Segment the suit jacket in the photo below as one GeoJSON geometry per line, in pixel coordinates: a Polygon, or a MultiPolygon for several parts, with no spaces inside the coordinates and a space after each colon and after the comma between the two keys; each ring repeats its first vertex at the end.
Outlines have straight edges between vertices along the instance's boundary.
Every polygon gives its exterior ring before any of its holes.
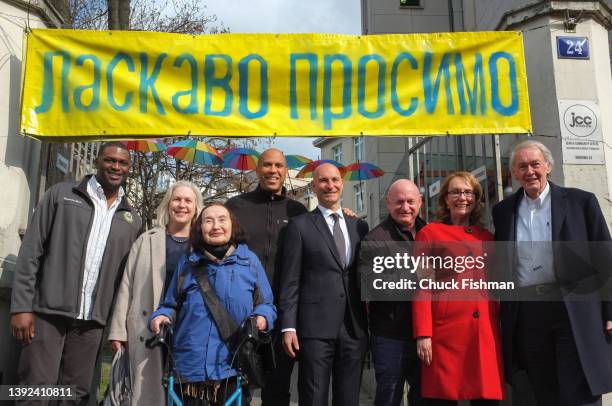
{"type": "Polygon", "coordinates": [[[281,263],[280,306],[280,321],[282,329],[295,328],[299,337],[329,339],[337,338],[347,310],[348,310],[354,334],[358,339],[366,335],[366,324],[365,309],[360,297],[356,264],[358,256],[359,242],[369,230],[366,222],[345,215],[345,220],[350,238],[351,248],[351,257],[347,266],[343,268],[339,261],[339,256],[331,233],[319,208],[312,211],[290,219],[287,229],[281,263]]]}
{"type": "Polygon", "coordinates": [[[130,363],[132,371],[132,405],[161,405],[165,403],[165,396],[161,381],[163,373],[162,369],[163,363],[160,349],[149,349],[145,347],[144,341],[153,335],[148,328],[148,319],[157,308],[161,299],[166,273],[166,231],[161,228],[154,228],[141,235],[134,243],[131,249],[120,286],[116,298],[113,314],[110,322],[109,339],[128,342],[130,363]]]}
{"type": "MultiPolygon", "coordinates": [[[[567,288],[588,277],[585,269],[571,266],[575,262],[569,256],[573,252],[558,245],[553,248],[554,257],[553,262],[557,281],[561,283],[561,288],[581,362],[586,377],[593,394],[598,395],[612,391],[612,338],[605,335],[604,326],[605,320],[612,320],[612,303],[602,299],[601,292],[597,290],[581,296],[581,300],[572,300],[570,292],[567,288]]],[[[552,238],[554,242],[567,241],[579,242],[596,241],[609,242],[611,238],[606,222],[596,198],[593,194],[579,189],[560,187],[550,182],[552,238]]],[[[497,241],[515,241],[519,205],[524,195],[522,187],[512,196],[495,205],[493,209],[493,216],[495,227],[495,236],[497,241]]],[[[507,301],[502,303],[501,316],[506,376],[509,380],[513,371],[519,367],[514,360],[514,347],[519,303],[507,301]]],[[[515,258],[506,258],[511,265],[515,258]]],[[[510,273],[515,267],[510,267],[510,273]]]]}

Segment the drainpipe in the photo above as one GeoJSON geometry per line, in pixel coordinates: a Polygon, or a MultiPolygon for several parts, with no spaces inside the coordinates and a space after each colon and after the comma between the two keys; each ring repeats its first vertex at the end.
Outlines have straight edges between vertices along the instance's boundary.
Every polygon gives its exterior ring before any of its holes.
{"type": "Polygon", "coordinates": [[[449,28],[450,32],[454,32],[455,30],[454,17],[453,0],[448,0],[448,4],[449,22],[449,28]]]}

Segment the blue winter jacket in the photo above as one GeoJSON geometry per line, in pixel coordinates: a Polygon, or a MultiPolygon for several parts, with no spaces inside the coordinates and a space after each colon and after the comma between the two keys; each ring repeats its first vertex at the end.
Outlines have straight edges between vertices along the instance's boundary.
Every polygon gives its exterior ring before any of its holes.
{"type": "Polygon", "coordinates": [[[195,251],[188,256],[183,256],[180,260],[161,306],[153,313],[150,320],[160,315],[164,315],[170,318],[174,324],[174,337],[173,354],[174,370],[183,382],[197,382],[209,380],[217,380],[236,375],[235,369],[230,367],[232,355],[227,346],[220,338],[220,334],[205,304],[197,281],[190,270],[203,261],[206,265],[209,280],[220,300],[238,325],[250,315],[260,315],[266,318],[269,331],[273,328],[277,315],[273,300],[272,291],[264,270],[258,258],[246,245],[240,244],[232,253],[221,261],[214,261],[195,251]],[[175,315],[178,277],[185,271],[183,283],[184,300],[175,321],[175,315]],[[256,285],[260,289],[261,304],[253,309],[253,296],[256,285]]]}

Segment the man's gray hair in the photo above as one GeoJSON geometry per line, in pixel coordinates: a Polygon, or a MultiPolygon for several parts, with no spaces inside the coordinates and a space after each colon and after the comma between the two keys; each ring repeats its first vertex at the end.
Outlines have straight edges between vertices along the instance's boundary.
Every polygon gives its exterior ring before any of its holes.
{"type": "Polygon", "coordinates": [[[528,148],[538,148],[542,153],[545,159],[549,164],[552,171],[554,164],[554,159],[552,153],[548,147],[539,141],[529,139],[520,142],[513,148],[510,159],[510,168],[514,168],[516,153],[520,150],[528,148]]]}
{"type": "Polygon", "coordinates": [[[169,206],[174,190],[180,187],[188,187],[194,192],[195,198],[195,213],[191,222],[193,224],[203,207],[203,197],[197,185],[189,181],[181,180],[170,185],[159,205],[157,209],[157,219],[160,227],[165,228],[168,224],[170,220],[169,211],[169,206]]]}

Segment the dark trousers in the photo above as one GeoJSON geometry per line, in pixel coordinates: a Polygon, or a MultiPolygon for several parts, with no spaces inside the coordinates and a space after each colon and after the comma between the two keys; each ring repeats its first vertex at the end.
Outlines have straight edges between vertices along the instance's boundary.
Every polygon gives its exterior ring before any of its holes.
{"type": "MultiPolygon", "coordinates": [[[[425,406],[458,406],[458,400],[434,399],[426,399],[425,406]]],[[[471,406],[498,406],[500,402],[498,400],[482,399],[469,400],[471,406]]]]}
{"type": "Polygon", "coordinates": [[[397,406],[401,404],[405,381],[409,383],[408,404],[414,406],[425,405],[420,395],[420,362],[417,356],[415,340],[409,339],[401,340],[388,338],[371,334],[371,350],[375,371],[376,385],[375,406],[397,406]]]}
{"type": "Polygon", "coordinates": [[[328,402],[328,396],[330,377],[332,378],[332,405],[337,406],[354,406],[358,405],[363,364],[367,347],[367,341],[366,337],[356,338],[351,335],[343,322],[337,339],[329,339],[303,338],[300,341],[298,386],[299,396],[299,404],[306,406],[326,406],[328,402]]]}
{"type": "Polygon", "coordinates": [[[291,376],[293,371],[295,360],[287,355],[283,349],[282,340],[282,333],[279,331],[275,338],[273,348],[275,359],[276,367],[268,373],[265,386],[261,391],[262,406],[289,406],[291,396],[290,392],[291,376]]]}
{"type": "Polygon", "coordinates": [[[526,369],[538,406],[576,406],[601,405],[601,397],[592,395],[582,368],[566,308],[564,302],[560,300],[552,302],[522,302],[519,307],[518,330],[518,347],[520,360],[526,369]]]}
{"type": "MultiPolygon", "coordinates": [[[[99,352],[104,327],[94,321],[86,321],[73,319],[61,316],[35,314],[35,336],[31,343],[22,347],[18,368],[18,379],[20,385],[75,385],[77,401],[59,401],[58,405],[86,405],[91,397],[97,394],[89,394],[97,356],[99,352]]],[[[17,401],[17,405],[40,405],[49,401],[17,401]]]]}

